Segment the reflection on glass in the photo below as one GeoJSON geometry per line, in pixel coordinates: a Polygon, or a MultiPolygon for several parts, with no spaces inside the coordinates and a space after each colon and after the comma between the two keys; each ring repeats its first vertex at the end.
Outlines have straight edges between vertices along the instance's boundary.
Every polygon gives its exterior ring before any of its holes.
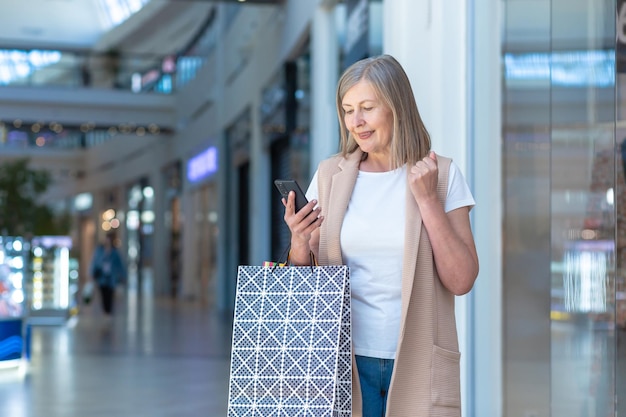
{"type": "Polygon", "coordinates": [[[587,0],[562,1],[552,0],[551,39],[551,145],[551,193],[553,202],[550,212],[553,308],[561,302],[567,315],[552,316],[550,337],[551,355],[551,417],[584,416],[614,416],[615,383],[614,289],[615,281],[615,218],[612,191],[615,187],[614,137],[615,115],[615,62],[613,45],[606,40],[614,38],[614,28],[615,10],[598,4],[591,9],[587,0]],[[570,193],[581,195],[580,199],[559,199],[553,197],[570,193]],[[564,23],[573,18],[580,25],[574,26],[564,23]],[[581,51],[571,56],[571,49],[581,51]]]}
{"type": "Polygon", "coordinates": [[[607,273],[611,267],[614,250],[614,241],[579,241],[569,243],[566,248],[564,259],[564,295],[566,311],[578,313],[607,313],[607,293],[609,285],[607,273]]]}
{"type": "MultiPolygon", "coordinates": [[[[616,301],[620,299],[622,251],[626,246],[626,233],[622,232],[620,210],[626,192],[616,171],[616,122],[626,118],[626,108],[621,108],[621,75],[616,57],[615,33],[616,11],[614,3],[583,0],[505,1],[503,59],[503,154],[505,209],[504,236],[504,416],[581,417],[606,417],[615,415],[615,402],[620,403],[620,357],[616,341],[616,301]]],[[[617,134],[618,142],[626,138],[625,131],[617,134]]]]}
{"type": "Polygon", "coordinates": [[[554,85],[573,87],[595,86],[600,87],[614,86],[615,80],[615,50],[593,50],[565,51],[523,53],[519,54],[509,53],[504,55],[505,73],[505,79],[508,86],[525,84],[529,85],[533,82],[541,81],[550,82],[554,85]]]}

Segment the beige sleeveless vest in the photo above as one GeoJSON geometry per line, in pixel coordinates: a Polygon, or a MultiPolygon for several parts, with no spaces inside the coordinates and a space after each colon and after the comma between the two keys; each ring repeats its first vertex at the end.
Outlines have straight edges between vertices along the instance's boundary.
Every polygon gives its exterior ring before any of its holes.
{"type": "MultiPolygon", "coordinates": [[[[428,236],[423,226],[417,204],[407,184],[405,242],[402,281],[402,312],[398,345],[387,405],[387,417],[460,417],[460,369],[454,307],[454,295],[443,286],[438,277],[428,236]]],[[[320,229],[319,260],[320,265],[334,265],[343,264],[340,245],[340,230],[357,176],[362,153],[358,150],[346,158],[335,156],[321,162],[318,169],[319,202],[325,219],[320,229]]],[[[443,205],[446,197],[450,159],[438,155],[439,178],[438,193],[443,205]]],[[[353,359],[353,416],[361,417],[361,397],[355,362],[353,359]]]]}

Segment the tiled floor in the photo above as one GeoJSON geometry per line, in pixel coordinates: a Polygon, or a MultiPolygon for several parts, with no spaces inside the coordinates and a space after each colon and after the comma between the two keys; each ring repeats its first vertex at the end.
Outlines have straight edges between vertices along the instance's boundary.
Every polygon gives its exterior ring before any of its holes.
{"type": "MultiPolygon", "coordinates": [[[[102,316],[98,298],[63,325],[32,325],[31,359],[18,368],[0,369],[0,417],[222,417],[227,415],[228,382],[232,318],[231,314],[219,315],[202,303],[154,297],[148,285],[140,293],[131,285],[129,290],[117,292],[115,316],[109,320],[102,316]]],[[[614,389],[620,399],[625,384],[620,376],[626,355],[626,335],[617,344],[617,351],[607,350],[608,360],[615,354],[619,358],[618,387],[603,387],[604,393],[593,392],[589,382],[603,380],[599,377],[606,374],[609,381],[615,378],[613,368],[597,367],[590,352],[599,352],[593,338],[598,332],[578,332],[566,326],[557,328],[553,326],[552,350],[557,355],[552,358],[551,371],[556,378],[552,382],[552,416],[606,416],[601,398],[613,398],[614,389]],[[598,375],[591,379],[587,373],[594,369],[598,375]],[[574,370],[568,366],[573,363],[578,364],[574,370]]],[[[536,363],[510,364],[508,370],[522,375],[532,370],[536,363]]],[[[523,411],[519,415],[543,415],[527,404],[508,406],[523,411]]],[[[619,416],[624,406],[625,401],[618,401],[619,416]]],[[[520,386],[519,389],[537,389],[535,386],[520,386]]]]}
{"type": "Polygon", "coordinates": [[[227,405],[231,319],[229,315],[220,316],[198,302],[176,301],[139,295],[136,291],[118,293],[115,316],[109,320],[101,314],[97,299],[64,325],[58,326],[32,326],[31,360],[18,368],[0,369],[0,416],[13,417],[144,417],[226,416],[227,405]]]}

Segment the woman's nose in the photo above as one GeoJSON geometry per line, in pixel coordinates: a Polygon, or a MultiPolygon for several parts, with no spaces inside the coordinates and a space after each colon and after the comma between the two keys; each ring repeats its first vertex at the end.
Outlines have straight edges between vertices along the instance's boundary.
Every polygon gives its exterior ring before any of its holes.
{"type": "Polygon", "coordinates": [[[363,116],[362,118],[362,113],[359,111],[355,111],[353,114],[353,123],[355,127],[359,127],[363,125],[364,123],[363,116]]]}

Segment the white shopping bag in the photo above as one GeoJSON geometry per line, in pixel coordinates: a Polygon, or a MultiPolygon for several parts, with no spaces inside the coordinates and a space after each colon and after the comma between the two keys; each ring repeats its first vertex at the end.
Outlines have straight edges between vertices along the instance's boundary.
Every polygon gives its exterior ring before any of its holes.
{"type": "Polygon", "coordinates": [[[228,407],[228,417],[267,417],[272,416],[301,417],[347,417],[351,415],[351,377],[352,371],[351,346],[349,268],[344,266],[239,266],[233,328],[228,407]]]}

